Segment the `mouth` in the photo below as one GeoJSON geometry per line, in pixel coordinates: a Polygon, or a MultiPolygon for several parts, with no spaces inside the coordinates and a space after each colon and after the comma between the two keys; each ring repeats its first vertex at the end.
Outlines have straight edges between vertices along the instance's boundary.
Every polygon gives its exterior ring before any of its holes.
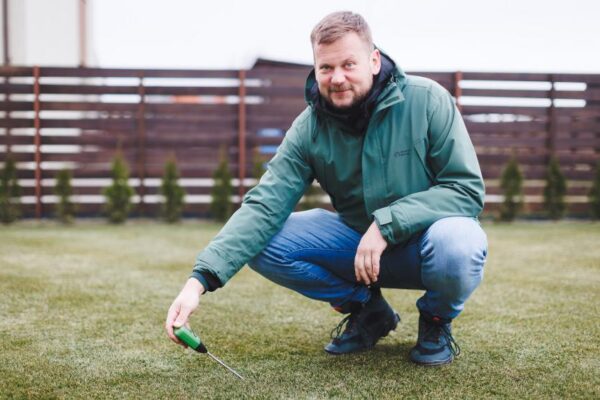
{"type": "Polygon", "coordinates": [[[334,88],[330,89],[330,93],[343,93],[351,90],[353,88],[349,87],[343,87],[339,88],[334,88]]]}

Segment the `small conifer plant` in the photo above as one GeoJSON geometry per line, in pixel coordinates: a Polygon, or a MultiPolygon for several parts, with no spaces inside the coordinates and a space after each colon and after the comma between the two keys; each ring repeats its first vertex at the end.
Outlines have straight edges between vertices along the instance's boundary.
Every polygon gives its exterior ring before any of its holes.
{"type": "Polygon", "coordinates": [[[62,223],[67,224],[72,223],[75,215],[75,206],[71,199],[73,192],[71,181],[72,176],[70,170],[64,169],[57,172],[54,190],[55,195],[58,197],[58,201],[55,207],[56,216],[62,223]]]}
{"type": "Polygon", "coordinates": [[[224,222],[231,216],[233,207],[231,202],[232,188],[232,176],[229,170],[229,166],[225,147],[222,147],[220,151],[219,163],[217,168],[213,174],[213,179],[214,181],[211,193],[211,198],[210,211],[213,218],[218,221],[224,222]]]}
{"type": "Polygon", "coordinates": [[[546,182],[543,194],[544,194],[544,209],[548,217],[556,220],[561,218],[564,216],[566,209],[565,196],[567,188],[566,179],[562,172],[558,161],[555,157],[551,157],[550,161],[547,168],[545,180],[546,182]]]}
{"type": "Polygon", "coordinates": [[[599,160],[596,166],[594,181],[593,181],[589,194],[590,208],[590,212],[593,219],[600,219],[600,162],[599,160]]]}
{"type": "Polygon", "coordinates": [[[169,223],[175,223],[180,221],[184,205],[185,191],[178,183],[179,173],[174,155],[173,155],[165,164],[160,191],[164,199],[161,209],[161,215],[164,220],[169,223]]]}
{"type": "Polygon", "coordinates": [[[17,220],[21,216],[20,203],[21,188],[18,182],[16,161],[10,153],[6,157],[3,169],[0,172],[0,221],[5,224],[9,224],[17,220]]]}
{"type": "Polygon", "coordinates": [[[513,221],[521,210],[523,206],[523,190],[522,186],[523,182],[523,176],[517,161],[513,155],[507,164],[502,173],[500,181],[500,186],[504,199],[500,207],[499,219],[503,221],[513,221]]]}
{"type": "Polygon", "coordinates": [[[129,172],[128,167],[120,151],[119,150],[112,161],[111,172],[112,184],[108,187],[104,189],[103,193],[106,198],[105,208],[104,206],[105,213],[109,221],[116,224],[125,222],[132,207],[131,198],[134,194],[134,190],[128,185],[129,172]]]}

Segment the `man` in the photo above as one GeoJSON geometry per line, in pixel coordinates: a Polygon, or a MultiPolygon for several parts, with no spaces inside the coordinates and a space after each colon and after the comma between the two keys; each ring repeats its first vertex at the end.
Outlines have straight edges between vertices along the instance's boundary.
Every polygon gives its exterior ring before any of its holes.
{"type": "Polygon", "coordinates": [[[325,17],[313,30],[311,37],[315,66],[307,81],[305,95],[308,106],[294,122],[258,185],[247,194],[241,207],[197,259],[192,275],[170,308],[166,319],[166,329],[170,338],[181,344],[173,334],[173,326],[182,326],[198,305],[200,294],[220,288],[245,264],[274,282],[314,299],[328,302],[338,311],[348,314],[335,329],[335,337],[324,349],[331,354],[342,354],[369,349],[396,327],[400,318],[382,296],[380,288],[424,289],[426,293],[416,302],[420,313],[417,344],[410,352],[411,360],[424,366],[451,363],[460,350],[452,337],[451,322],[463,309],[464,303],[481,281],[487,250],[486,237],[476,218],[483,208],[484,185],[475,153],[462,119],[449,93],[433,81],[404,74],[394,61],[374,46],[369,27],[361,16],[350,12],[336,12],[325,17]],[[336,213],[320,210],[292,213],[294,207],[315,178],[329,195],[336,213]]]}

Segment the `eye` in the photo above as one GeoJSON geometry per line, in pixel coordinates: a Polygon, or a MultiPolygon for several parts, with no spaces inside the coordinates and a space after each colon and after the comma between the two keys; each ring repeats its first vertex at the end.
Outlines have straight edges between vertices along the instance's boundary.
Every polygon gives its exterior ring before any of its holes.
{"type": "Polygon", "coordinates": [[[347,62],[345,66],[347,67],[345,68],[352,68],[356,65],[355,63],[351,61],[352,62],[347,62]]]}
{"type": "Polygon", "coordinates": [[[324,65],[326,66],[321,66],[320,69],[322,71],[328,71],[332,68],[330,66],[324,65]]]}

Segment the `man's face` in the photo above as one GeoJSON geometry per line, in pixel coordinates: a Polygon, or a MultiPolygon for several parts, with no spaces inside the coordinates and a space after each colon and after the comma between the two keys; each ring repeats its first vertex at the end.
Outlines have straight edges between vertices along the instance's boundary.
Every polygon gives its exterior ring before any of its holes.
{"type": "Polygon", "coordinates": [[[317,44],[314,48],[314,54],[316,77],[320,94],[329,103],[338,109],[347,109],[358,103],[367,95],[373,84],[373,75],[378,74],[381,66],[381,57],[378,50],[371,51],[368,46],[355,32],[347,34],[333,43],[327,44],[317,44]]]}

